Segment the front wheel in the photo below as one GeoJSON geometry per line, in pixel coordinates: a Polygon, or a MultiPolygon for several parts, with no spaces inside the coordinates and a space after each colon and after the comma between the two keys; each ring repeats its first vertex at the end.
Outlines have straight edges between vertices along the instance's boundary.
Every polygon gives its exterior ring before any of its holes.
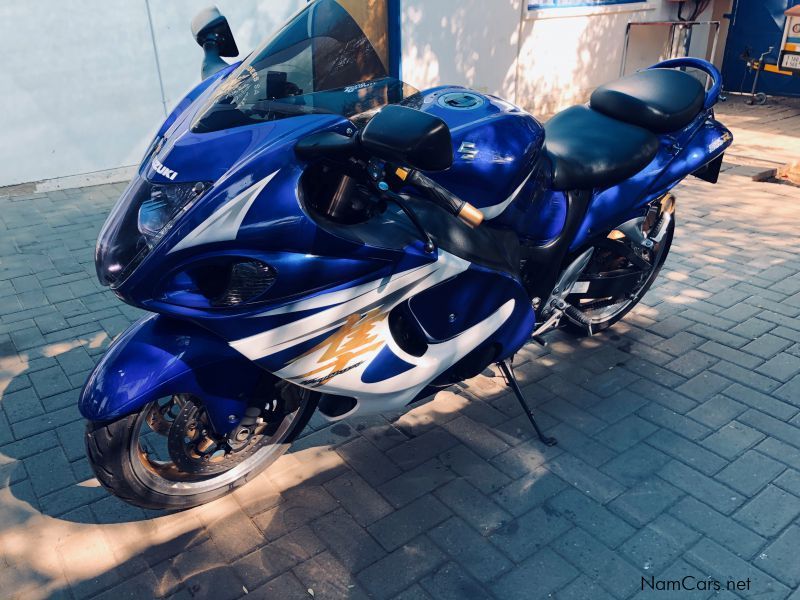
{"type": "Polygon", "coordinates": [[[87,422],[85,440],[88,459],[100,483],[113,494],[131,504],[150,509],[185,509],[209,502],[226,494],[250,480],[280,457],[304,428],[316,408],[319,395],[284,382],[270,387],[270,393],[257,417],[253,416],[247,427],[240,426],[227,436],[218,436],[213,433],[201,399],[187,394],[179,394],[150,403],[137,412],[110,423],[87,422]]]}
{"type": "MultiPolygon", "coordinates": [[[[674,234],[675,221],[673,217],[670,222],[662,241],[650,250],[639,252],[640,256],[650,266],[641,271],[634,285],[622,295],[614,297],[598,298],[582,298],[569,299],[583,314],[585,319],[591,324],[593,332],[598,333],[609,328],[622,319],[640,302],[657,278],[669,254],[674,234]]],[[[628,260],[611,252],[596,252],[592,261],[586,271],[596,276],[621,273],[628,269],[635,268],[628,260]]],[[[568,321],[567,328],[574,333],[586,333],[586,328],[568,321]]],[[[650,226],[654,224],[654,219],[648,218],[644,225],[644,232],[648,232],[650,226]]]]}

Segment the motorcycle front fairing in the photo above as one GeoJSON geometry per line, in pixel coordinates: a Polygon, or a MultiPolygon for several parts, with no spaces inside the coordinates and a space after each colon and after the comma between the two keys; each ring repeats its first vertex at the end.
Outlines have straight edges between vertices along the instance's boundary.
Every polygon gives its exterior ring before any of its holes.
{"type": "Polygon", "coordinates": [[[367,42],[347,40],[347,47],[366,52],[366,81],[358,71],[350,86],[321,90],[274,75],[271,64],[261,69],[259,59],[273,57],[270,44],[278,44],[282,58],[312,32],[309,47],[315,47],[314,32],[333,44],[321,19],[335,20],[337,32],[353,30],[334,2],[314,2],[252,57],[193,92],[195,99],[170,119],[101,232],[97,252],[98,276],[125,301],[161,315],[136,325],[117,340],[91,376],[81,395],[81,414],[94,421],[114,420],[165,394],[192,393],[219,407],[210,411],[219,434],[237,426],[246,404],[240,400],[259,373],[267,371],[312,390],[357,399],[354,411],[379,412],[400,407],[417,397],[431,382],[475,351],[502,359],[523,344],[534,325],[533,311],[522,287],[510,274],[474,262],[442,248],[432,255],[425,252],[418,234],[402,212],[387,209],[378,220],[346,233],[312,215],[303,201],[303,175],[308,167],[293,154],[296,141],[318,131],[354,135],[353,116],[399,101],[417,92],[386,76],[375,62],[367,42]],[[410,314],[425,348],[421,353],[401,347],[395,330],[398,313],[410,314]],[[459,307],[450,303],[452,281],[464,282],[459,307]],[[408,301],[427,290],[428,302],[412,307],[408,301]],[[246,96],[266,86],[266,102],[246,96]],[[273,85],[294,95],[276,99],[273,85]],[[237,109],[252,100],[252,112],[237,109]],[[219,382],[231,382],[227,396],[219,382]],[[301,84],[315,91],[302,94],[301,84]]]}
{"type": "Polygon", "coordinates": [[[248,406],[247,399],[256,396],[265,375],[264,371],[235,351],[219,337],[190,322],[161,315],[151,315],[138,321],[113,342],[85,384],[79,399],[79,408],[82,415],[89,420],[102,422],[115,420],[157,399],[178,394],[191,394],[205,400],[210,420],[216,430],[225,431],[230,427],[232,414],[238,420],[248,406]]]}

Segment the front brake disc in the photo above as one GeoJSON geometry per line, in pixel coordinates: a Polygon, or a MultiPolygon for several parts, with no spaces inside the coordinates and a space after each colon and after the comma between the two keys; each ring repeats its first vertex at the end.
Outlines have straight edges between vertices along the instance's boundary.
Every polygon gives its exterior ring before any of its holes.
{"type": "Polygon", "coordinates": [[[146,424],[156,433],[163,436],[167,436],[174,420],[178,415],[182,407],[187,401],[184,395],[174,395],[166,402],[162,404],[157,401],[152,404],[146,416],[146,424]]]}

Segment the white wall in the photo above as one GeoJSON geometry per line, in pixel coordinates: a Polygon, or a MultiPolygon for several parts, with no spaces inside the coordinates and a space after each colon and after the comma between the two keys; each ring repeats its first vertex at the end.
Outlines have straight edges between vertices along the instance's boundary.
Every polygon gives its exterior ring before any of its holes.
{"type": "MultiPolygon", "coordinates": [[[[0,101],[0,186],[96,172],[137,164],[148,142],[167,112],[198,81],[202,53],[189,32],[190,19],[199,10],[215,2],[230,21],[240,49],[244,55],[306,4],[306,0],[31,0],[18,2],[0,0],[0,55],[3,59],[0,101]]],[[[522,18],[527,0],[402,0],[403,77],[421,89],[442,83],[462,84],[509,98],[542,117],[572,103],[584,101],[594,87],[618,76],[625,24],[630,20],[654,20],[674,16],[675,8],[664,0],[656,0],[614,8],[544,11],[536,18],[522,18]]],[[[640,30],[631,42],[630,64],[633,69],[658,60],[666,35],[640,30]]]]}
{"type": "Polygon", "coordinates": [[[304,4],[306,0],[275,0],[252,2],[229,0],[28,0],[16,3],[9,0],[0,3],[0,54],[3,58],[2,74],[3,88],[0,98],[0,186],[105,170],[136,164],[155,130],[171,108],[199,79],[202,52],[193,39],[188,26],[194,13],[215,2],[229,19],[241,53],[246,54],[304,4]]]}
{"type": "MultiPolygon", "coordinates": [[[[674,19],[677,11],[674,3],[661,0],[614,6],[542,10],[529,15],[526,0],[403,0],[403,79],[421,89],[445,83],[465,85],[510,99],[539,116],[545,116],[572,104],[584,102],[594,88],[619,76],[626,26],[629,21],[656,21],[674,19]]],[[[667,28],[633,28],[628,59],[628,71],[654,63],[664,57],[667,28]]],[[[692,51],[701,54],[706,51],[702,33],[693,42],[692,51]]],[[[700,19],[710,16],[709,8],[700,19]]]]}

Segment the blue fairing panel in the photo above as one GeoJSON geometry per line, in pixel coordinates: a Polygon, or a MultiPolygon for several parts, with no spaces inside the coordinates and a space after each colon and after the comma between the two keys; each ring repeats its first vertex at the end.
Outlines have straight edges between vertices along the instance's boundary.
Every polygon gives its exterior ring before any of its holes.
{"type": "Polygon", "coordinates": [[[666,135],[661,137],[661,146],[659,152],[652,162],[639,173],[618,185],[598,192],[592,200],[587,215],[571,245],[573,251],[584,246],[595,235],[609,230],[621,223],[640,214],[648,204],[670,190],[688,176],[721,156],[733,142],[732,133],[707,112],[703,112],[684,130],[674,136],[666,135]]]}
{"type": "Polygon", "coordinates": [[[153,315],[137,322],[113,343],[84,386],[79,401],[80,412],[87,419],[94,421],[112,421],[138,410],[154,400],[180,393],[192,394],[203,400],[216,431],[223,432],[235,425],[244,413],[247,398],[255,394],[265,372],[231,348],[227,343],[196,325],[162,316],[153,315]]]}

